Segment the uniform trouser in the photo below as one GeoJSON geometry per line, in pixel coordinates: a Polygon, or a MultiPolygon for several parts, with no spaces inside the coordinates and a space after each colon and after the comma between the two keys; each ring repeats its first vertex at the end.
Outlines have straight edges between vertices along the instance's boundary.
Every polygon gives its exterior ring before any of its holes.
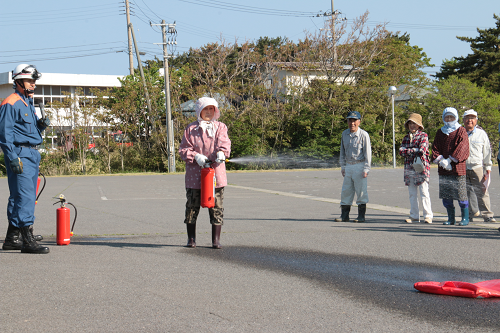
{"type": "Polygon", "coordinates": [[[424,219],[432,219],[433,215],[431,207],[431,202],[428,188],[429,186],[428,182],[424,181],[421,185],[415,185],[411,182],[408,187],[409,193],[409,197],[411,206],[410,211],[410,218],[416,220],[420,220],[419,206],[418,195],[418,191],[420,191],[420,195],[422,203],[423,209],[423,213],[424,219]]]}
{"type": "Polygon", "coordinates": [[[346,165],[345,170],[345,174],[342,187],[341,196],[341,205],[346,205],[351,206],[353,202],[354,198],[355,193],[357,198],[356,203],[357,205],[364,204],[368,203],[367,182],[367,178],[363,177],[364,167],[365,163],[359,163],[352,165],[346,165]]]}
{"type": "MultiPolygon", "coordinates": [[[[196,224],[197,218],[200,210],[201,200],[201,189],[194,189],[186,188],[186,198],[187,198],[185,214],[185,219],[184,223],[189,224],[196,224]]],[[[209,209],[210,223],[214,225],[223,225],[223,212],[224,210],[223,205],[224,191],[224,187],[215,189],[215,198],[214,207],[209,209]]]]}
{"type": "Polygon", "coordinates": [[[474,216],[477,212],[481,212],[483,217],[493,217],[494,213],[490,209],[490,200],[489,191],[483,192],[483,186],[481,182],[483,175],[483,167],[479,167],[472,170],[466,170],[466,175],[467,193],[469,204],[469,212],[470,216],[474,216]]]}
{"type": "Polygon", "coordinates": [[[19,228],[33,225],[35,218],[34,214],[35,208],[37,181],[39,172],[39,163],[41,158],[38,150],[25,147],[16,147],[15,150],[23,164],[23,172],[20,174],[15,174],[10,167],[10,160],[4,155],[7,172],[8,182],[10,193],[7,208],[7,217],[10,223],[15,227],[19,228]]]}

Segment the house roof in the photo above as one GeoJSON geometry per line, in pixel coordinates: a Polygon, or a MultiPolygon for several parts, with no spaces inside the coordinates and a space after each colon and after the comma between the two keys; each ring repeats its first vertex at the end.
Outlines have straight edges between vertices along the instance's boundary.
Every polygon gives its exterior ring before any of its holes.
{"type": "MultiPolygon", "coordinates": [[[[324,67],[324,63],[320,62],[270,62],[270,64],[279,67],[283,69],[296,70],[314,70],[319,69],[324,67]]],[[[346,71],[353,70],[353,65],[337,65],[341,67],[342,68],[341,69],[346,71]]],[[[331,68],[335,67],[332,65],[327,66],[331,68]]],[[[356,68],[354,69],[357,71],[362,69],[356,68]]]]}
{"type": "MultiPolygon", "coordinates": [[[[37,82],[37,84],[42,85],[74,86],[89,87],[120,87],[121,85],[119,80],[125,77],[122,75],[102,75],[80,74],[51,73],[50,73],[42,73],[42,77],[37,82]]],[[[12,79],[11,72],[0,73],[0,85],[11,84],[13,83],[12,79]]]]}

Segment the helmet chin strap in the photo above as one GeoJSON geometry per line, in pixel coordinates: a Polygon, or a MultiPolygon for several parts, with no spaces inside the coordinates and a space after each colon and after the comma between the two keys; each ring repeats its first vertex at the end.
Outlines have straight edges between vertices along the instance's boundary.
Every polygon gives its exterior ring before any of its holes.
{"type": "Polygon", "coordinates": [[[16,81],[16,85],[17,83],[18,87],[22,88],[24,96],[28,98],[30,94],[34,94],[34,90],[29,89],[24,86],[24,81],[22,81],[22,86],[18,81],[17,79],[16,81]]]}

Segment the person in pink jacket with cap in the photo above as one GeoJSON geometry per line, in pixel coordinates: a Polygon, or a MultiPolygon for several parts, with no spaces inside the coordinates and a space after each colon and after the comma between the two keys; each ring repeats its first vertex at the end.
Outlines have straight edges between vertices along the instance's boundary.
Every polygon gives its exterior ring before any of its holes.
{"type": "Polygon", "coordinates": [[[212,228],[212,248],[221,249],[220,239],[221,227],[223,223],[223,200],[224,188],[227,184],[225,161],[230,155],[231,142],[228,136],[228,127],[223,123],[216,120],[220,117],[217,100],[209,97],[202,97],[196,101],[196,114],[198,119],[187,126],[179,150],[180,157],[186,162],[185,184],[187,203],[186,201],[185,222],[187,228],[188,240],[187,247],[196,247],[196,223],[201,203],[201,169],[208,166],[206,160],[215,161],[211,164],[215,171],[216,182],[215,195],[215,206],[209,209],[210,221],[212,228]]]}

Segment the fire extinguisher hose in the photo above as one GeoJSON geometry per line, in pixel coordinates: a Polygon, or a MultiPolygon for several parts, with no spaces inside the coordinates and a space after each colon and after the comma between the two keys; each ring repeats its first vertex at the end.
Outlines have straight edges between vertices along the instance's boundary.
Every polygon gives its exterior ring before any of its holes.
{"type": "Polygon", "coordinates": [[[66,204],[73,206],[73,207],[75,211],[75,215],[73,223],[71,228],[71,232],[73,232],[74,227],[77,217],[77,210],[75,206],[72,203],[68,202],[66,204]]]}
{"type": "Polygon", "coordinates": [[[46,185],[46,178],[43,173],[39,172],[39,175],[41,175],[43,179],[43,184],[41,189],[38,194],[36,198],[36,200],[37,202],[46,185]]]}

